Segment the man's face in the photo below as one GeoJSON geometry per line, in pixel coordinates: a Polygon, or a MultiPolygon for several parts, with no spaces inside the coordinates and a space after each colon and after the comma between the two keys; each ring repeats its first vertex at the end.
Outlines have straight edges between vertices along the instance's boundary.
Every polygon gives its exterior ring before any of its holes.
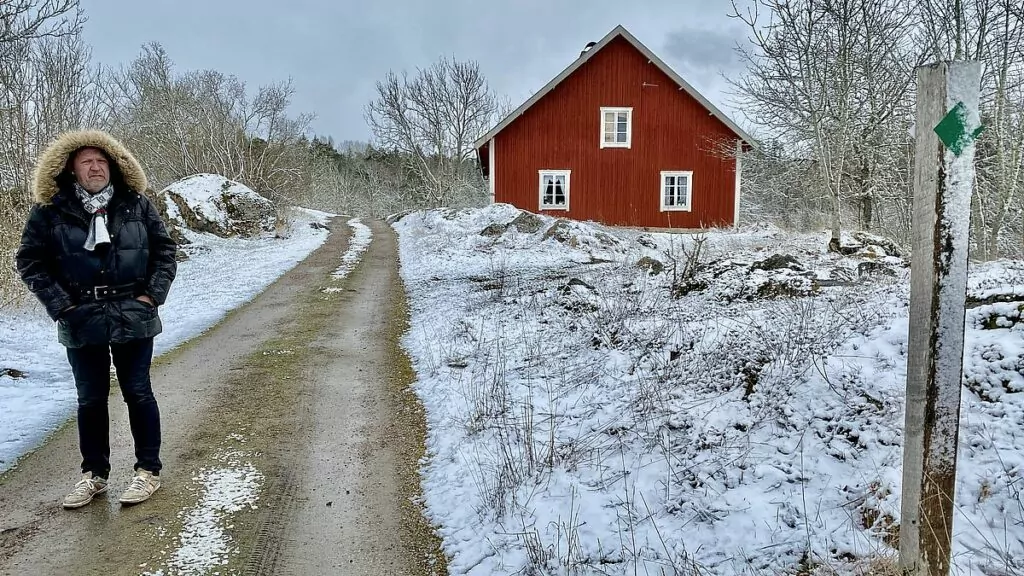
{"type": "Polygon", "coordinates": [[[78,153],[73,160],[73,169],[76,180],[87,191],[94,194],[100,191],[109,183],[110,171],[106,157],[96,148],[86,148],[78,153]]]}

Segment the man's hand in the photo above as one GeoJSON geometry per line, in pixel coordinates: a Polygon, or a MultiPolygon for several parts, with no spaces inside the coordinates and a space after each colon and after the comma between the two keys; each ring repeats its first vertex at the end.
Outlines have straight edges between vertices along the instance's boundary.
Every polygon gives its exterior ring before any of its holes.
{"type": "Polygon", "coordinates": [[[153,300],[147,295],[143,295],[136,297],[136,299],[149,305],[155,307],[155,304],[153,300]]]}

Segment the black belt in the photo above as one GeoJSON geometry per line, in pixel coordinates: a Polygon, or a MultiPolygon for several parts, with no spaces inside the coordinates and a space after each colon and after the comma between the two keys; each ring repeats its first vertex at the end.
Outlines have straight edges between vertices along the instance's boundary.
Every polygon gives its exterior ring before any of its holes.
{"type": "Polygon", "coordinates": [[[94,301],[124,299],[136,296],[139,285],[136,283],[128,283],[130,284],[97,286],[89,288],[84,288],[80,289],[80,296],[82,301],[94,301]]]}

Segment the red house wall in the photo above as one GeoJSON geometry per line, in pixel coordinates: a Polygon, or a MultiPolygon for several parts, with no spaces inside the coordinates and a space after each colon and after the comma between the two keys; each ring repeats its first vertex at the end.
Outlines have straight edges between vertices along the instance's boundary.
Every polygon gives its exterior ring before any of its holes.
{"type": "Polygon", "coordinates": [[[495,136],[492,172],[496,202],[508,203],[539,213],[539,169],[570,170],[569,210],[546,210],[542,213],[615,225],[684,228],[695,228],[732,225],[734,217],[735,189],[735,160],[715,158],[709,151],[709,139],[725,138],[735,143],[736,135],[622,37],[617,37],[495,136]],[[601,148],[601,107],[632,107],[632,148],[601,148]],[[692,211],[660,211],[662,170],[692,170],[692,211]]]}

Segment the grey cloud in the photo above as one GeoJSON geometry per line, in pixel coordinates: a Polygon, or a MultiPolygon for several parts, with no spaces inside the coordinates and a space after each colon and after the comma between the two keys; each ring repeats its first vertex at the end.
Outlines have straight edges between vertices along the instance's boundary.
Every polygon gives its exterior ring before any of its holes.
{"type": "Polygon", "coordinates": [[[365,105],[375,96],[374,84],[390,71],[410,70],[429,65],[442,55],[478,61],[492,88],[519,104],[575,59],[584,45],[622,24],[679,71],[715,96],[716,85],[691,67],[695,64],[715,70],[729,64],[729,41],[712,30],[731,25],[724,8],[707,10],[708,0],[635,0],[627,5],[620,0],[520,0],[513,2],[480,2],[476,0],[379,0],[373,3],[350,0],[176,0],[80,0],[88,18],[84,37],[93,47],[96,61],[112,66],[132,60],[146,41],[161,41],[179,70],[213,68],[239,77],[252,87],[292,77],[296,91],[291,113],[315,112],[314,129],[339,141],[371,138],[362,113],[365,105]],[[679,29],[673,22],[688,21],[691,27],[679,29]],[[668,33],[668,51],[663,41],[668,33]]]}
{"type": "Polygon", "coordinates": [[[736,27],[709,27],[701,28],[689,26],[669,32],[665,44],[665,49],[668,55],[683,63],[692,70],[704,72],[731,71],[737,69],[740,64],[735,48],[737,41],[742,39],[742,32],[736,27]]]}

